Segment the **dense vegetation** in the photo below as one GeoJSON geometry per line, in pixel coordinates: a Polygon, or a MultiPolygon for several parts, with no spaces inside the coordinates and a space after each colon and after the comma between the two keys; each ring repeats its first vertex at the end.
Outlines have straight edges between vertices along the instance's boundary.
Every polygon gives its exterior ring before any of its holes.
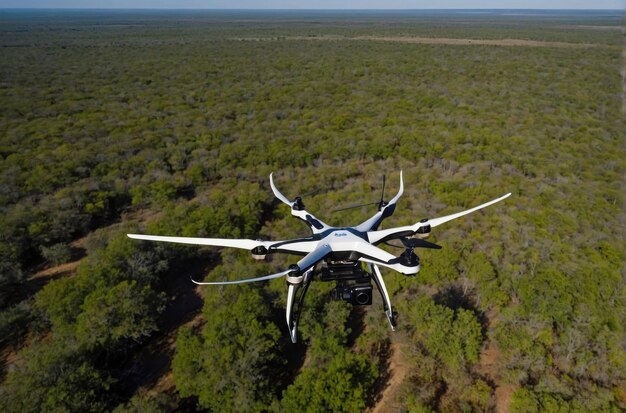
{"type": "MultiPolygon", "coordinates": [[[[0,343],[3,353],[0,411],[73,411],[361,411],[374,405],[389,377],[389,356],[400,349],[408,372],[392,403],[404,411],[487,411],[504,402],[515,412],[562,411],[616,411],[626,409],[626,289],[624,285],[624,129],[620,77],[623,16],[618,12],[550,13],[534,16],[366,13],[104,12],[42,12],[0,11],[0,343]],[[284,323],[285,281],[198,290],[204,304],[193,306],[189,273],[213,279],[235,279],[284,269],[293,259],[279,255],[264,263],[253,262],[246,252],[144,243],[125,238],[128,231],[189,236],[288,238],[307,232],[270,194],[267,175],[274,170],[280,188],[289,196],[315,192],[304,199],[309,209],[333,225],[351,225],[373,213],[368,207],[330,214],[339,206],[376,200],[383,170],[389,174],[389,191],[394,193],[399,168],[405,172],[405,193],[389,226],[457,211],[511,191],[514,195],[501,205],[435,231],[443,250],[422,252],[423,270],[415,278],[384,272],[399,318],[398,332],[390,332],[379,301],[362,311],[328,299],[329,284],[313,284],[301,320],[301,344],[291,345],[284,323]],[[534,40],[573,43],[581,47],[552,47],[421,44],[351,39],[359,36],[534,40]],[[146,379],[158,369],[156,355],[170,357],[173,377],[168,387],[146,379]],[[41,271],[67,263],[68,271],[41,271]]],[[[168,359],[160,373],[164,378],[171,367],[168,359]]]]}

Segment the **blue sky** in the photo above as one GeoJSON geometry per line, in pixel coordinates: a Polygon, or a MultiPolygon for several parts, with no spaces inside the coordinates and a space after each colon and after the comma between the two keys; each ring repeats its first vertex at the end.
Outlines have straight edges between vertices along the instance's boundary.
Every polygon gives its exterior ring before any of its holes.
{"type": "Polygon", "coordinates": [[[626,0],[518,0],[434,0],[428,1],[416,0],[333,0],[300,1],[294,0],[0,0],[0,8],[140,8],[146,8],[239,9],[434,9],[477,9],[484,8],[525,9],[622,9],[626,8],[626,0]]]}

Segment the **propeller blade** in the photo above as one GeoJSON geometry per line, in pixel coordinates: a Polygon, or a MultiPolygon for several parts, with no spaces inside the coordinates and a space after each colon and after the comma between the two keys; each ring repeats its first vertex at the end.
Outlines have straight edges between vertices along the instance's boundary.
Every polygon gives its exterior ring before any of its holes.
{"type": "Polygon", "coordinates": [[[457,213],[449,215],[442,217],[432,219],[428,219],[427,224],[433,227],[437,226],[454,219],[458,218],[476,211],[501,201],[505,199],[511,195],[511,192],[501,197],[488,202],[467,210],[457,213]]]}
{"type": "Polygon", "coordinates": [[[306,197],[315,195],[321,192],[321,190],[319,187],[318,189],[312,190],[308,192],[307,192],[300,196],[301,198],[305,198],[306,197]]]}
{"type": "MultiPolygon", "coordinates": [[[[274,195],[284,203],[291,206],[293,205],[294,201],[291,201],[278,190],[273,181],[273,173],[271,173],[270,176],[270,184],[274,195]]],[[[303,198],[315,195],[321,192],[323,190],[319,188],[312,190],[301,195],[298,197],[303,198]]]]}
{"type": "Polygon", "coordinates": [[[134,234],[126,234],[129,238],[142,240],[166,242],[186,244],[197,245],[205,245],[223,247],[240,248],[250,250],[258,246],[266,246],[272,243],[270,242],[259,241],[247,239],[232,239],[210,238],[181,237],[161,236],[134,234]]]}
{"type": "Polygon", "coordinates": [[[422,239],[414,238],[398,238],[402,243],[404,245],[398,245],[385,241],[384,243],[392,247],[399,248],[424,248],[441,249],[443,248],[439,245],[426,241],[422,239]]]}
{"type": "Polygon", "coordinates": [[[272,191],[274,194],[276,198],[277,198],[284,203],[293,208],[294,202],[291,201],[278,190],[274,183],[273,178],[273,171],[270,175],[270,184],[272,191]]]}
{"type": "Polygon", "coordinates": [[[253,282],[262,281],[278,278],[286,275],[295,269],[290,269],[288,270],[273,274],[249,279],[237,280],[233,281],[211,282],[201,282],[197,281],[192,278],[191,279],[192,282],[199,285],[220,285],[237,284],[253,282]]]}
{"type": "MultiPolygon", "coordinates": [[[[381,196],[380,201],[361,204],[353,205],[350,206],[337,209],[334,209],[330,212],[337,212],[352,209],[363,207],[365,206],[376,205],[380,206],[385,204],[384,197],[386,181],[386,175],[383,175],[383,179],[381,196]]],[[[402,181],[402,176],[400,177],[401,181],[402,181]]]]}
{"type": "Polygon", "coordinates": [[[398,192],[394,197],[390,200],[388,205],[395,205],[403,193],[403,172],[401,169],[400,174],[400,184],[398,192]]]}
{"type": "Polygon", "coordinates": [[[375,202],[373,202],[364,204],[352,205],[350,206],[337,209],[333,209],[332,212],[337,212],[352,209],[358,208],[366,206],[374,205],[378,205],[379,203],[379,201],[375,202]]]}
{"type": "MultiPolygon", "coordinates": [[[[368,231],[368,239],[373,245],[384,241],[414,234],[422,227],[428,226],[433,227],[437,226],[454,219],[458,218],[476,211],[501,201],[512,195],[509,193],[501,197],[475,207],[468,210],[442,217],[422,220],[413,225],[391,228],[383,230],[368,231]]],[[[356,228],[360,230],[360,226],[356,228]]]]}
{"type": "Polygon", "coordinates": [[[439,245],[435,244],[419,238],[400,238],[401,241],[406,248],[424,248],[439,249],[443,248],[439,245]]]}

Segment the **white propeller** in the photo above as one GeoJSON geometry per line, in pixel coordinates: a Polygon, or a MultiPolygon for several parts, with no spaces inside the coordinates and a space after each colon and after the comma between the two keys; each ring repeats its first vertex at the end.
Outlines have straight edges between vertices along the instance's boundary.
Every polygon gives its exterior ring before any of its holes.
{"type": "Polygon", "coordinates": [[[310,228],[313,234],[318,234],[323,232],[332,228],[309,212],[305,210],[301,200],[299,197],[292,201],[291,201],[278,190],[273,181],[273,172],[270,175],[270,185],[273,192],[276,197],[291,208],[291,214],[305,222],[310,228]]]}
{"type": "Polygon", "coordinates": [[[501,201],[512,195],[509,193],[501,197],[475,207],[461,212],[437,218],[429,219],[421,221],[413,225],[393,228],[383,230],[371,231],[367,232],[369,242],[375,244],[387,240],[404,236],[409,236],[415,234],[420,227],[426,226],[435,227],[451,220],[458,218],[476,211],[501,201]]]}
{"type": "Polygon", "coordinates": [[[318,242],[307,238],[277,241],[266,241],[246,239],[199,238],[191,237],[177,237],[149,235],[131,234],[126,234],[129,238],[142,240],[166,242],[195,245],[202,245],[245,249],[251,251],[255,248],[262,247],[269,251],[278,252],[283,252],[299,254],[306,254],[312,251],[316,246],[318,242]]]}
{"type": "Polygon", "coordinates": [[[273,178],[273,171],[270,175],[270,184],[272,191],[276,197],[284,203],[293,208],[295,202],[291,201],[278,190],[274,183],[273,178]]]}
{"type": "Polygon", "coordinates": [[[432,227],[437,226],[454,219],[458,218],[476,211],[501,201],[505,199],[511,195],[511,192],[501,197],[475,207],[468,210],[438,218],[430,219],[426,222],[432,227]]]}
{"type": "Polygon", "coordinates": [[[126,234],[129,238],[142,240],[166,242],[197,245],[202,245],[237,248],[251,250],[256,247],[261,246],[268,248],[268,247],[275,242],[262,241],[247,239],[233,239],[211,238],[179,237],[178,237],[132,234],[126,234]]]}
{"type": "Polygon", "coordinates": [[[268,280],[281,277],[286,275],[291,272],[296,271],[297,270],[291,269],[285,271],[273,274],[255,278],[239,280],[232,281],[212,282],[202,282],[196,281],[191,277],[191,281],[199,285],[218,285],[237,284],[253,282],[268,280]]]}

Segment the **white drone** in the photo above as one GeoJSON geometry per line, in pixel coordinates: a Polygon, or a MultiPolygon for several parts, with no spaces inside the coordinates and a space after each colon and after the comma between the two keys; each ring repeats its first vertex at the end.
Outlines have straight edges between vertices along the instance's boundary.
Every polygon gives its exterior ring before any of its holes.
{"type": "Polygon", "coordinates": [[[384,201],[384,179],[383,184],[383,195],[378,203],[378,213],[355,227],[331,227],[306,211],[301,198],[297,196],[292,202],[278,190],[270,173],[270,185],[275,196],[291,208],[292,215],[304,221],[310,228],[313,234],[309,237],[278,241],[267,241],[246,239],[196,238],[127,234],[130,238],[143,240],[247,249],[257,259],[263,259],[267,254],[284,253],[305,256],[285,271],[260,277],[233,281],[211,282],[199,282],[192,279],[194,283],[202,285],[218,285],[243,283],[268,280],[285,276],[288,287],[286,318],[292,342],[297,342],[297,325],[303,300],[317,265],[321,264],[319,279],[323,281],[334,281],[338,284],[332,291],[332,297],[350,302],[355,305],[368,305],[372,303],[372,278],[381,294],[386,315],[393,331],[396,324],[389,297],[379,266],[387,267],[406,275],[414,275],[420,271],[420,260],[412,250],[417,247],[441,249],[440,246],[424,240],[430,233],[432,228],[499,202],[508,197],[511,193],[465,211],[433,219],[423,219],[413,225],[377,230],[382,221],[393,214],[396,204],[403,192],[403,179],[401,170],[399,192],[388,202],[384,201]],[[398,257],[376,247],[381,243],[398,238],[407,249],[398,257]]]}

